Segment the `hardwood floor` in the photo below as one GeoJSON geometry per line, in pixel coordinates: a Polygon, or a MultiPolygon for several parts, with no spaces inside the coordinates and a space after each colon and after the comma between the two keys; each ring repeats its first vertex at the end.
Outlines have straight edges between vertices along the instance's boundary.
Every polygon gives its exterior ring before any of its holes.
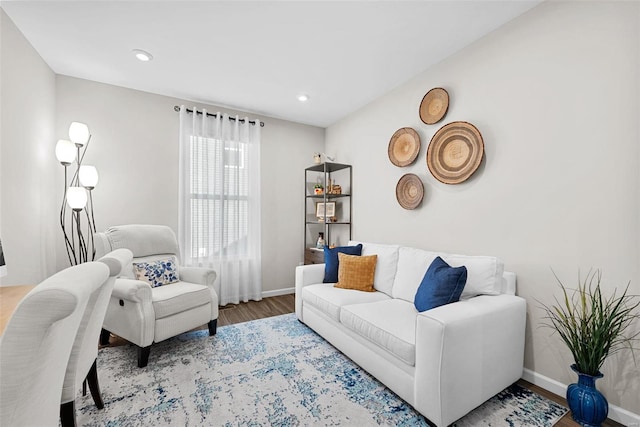
{"type": "MultiPolygon", "coordinates": [[[[285,314],[292,313],[295,311],[295,296],[292,294],[267,298],[260,301],[252,301],[235,305],[228,305],[220,308],[218,322],[218,327],[238,323],[285,314]]],[[[566,407],[567,404],[565,399],[522,379],[518,381],[519,385],[541,395],[566,407]]],[[[570,413],[568,413],[554,426],[559,427],[580,427],[577,423],[572,420],[570,413]]],[[[614,421],[607,419],[602,425],[606,427],[624,427],[623,425],[614,421]]],[[[117,337],[112,337],[111,346],[120,344],[117,337]]],[[[207,325],[203,325],[200,329],[206,329],[207,325]]]]}
{"type": "Polygon", "coordinates": [[[218,327],[238,323],[295,312],[295,299],[294,294],[280,296],[267,298],[260,301],[250,301],[246,303],[241,303],[237,305],[230,304],[220,308],[218,322],[218,327]]]}

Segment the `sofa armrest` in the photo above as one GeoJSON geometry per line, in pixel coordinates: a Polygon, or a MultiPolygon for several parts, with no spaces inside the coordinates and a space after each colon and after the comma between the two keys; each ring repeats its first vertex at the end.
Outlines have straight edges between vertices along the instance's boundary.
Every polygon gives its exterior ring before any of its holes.
{"type": "Polygon", "coordinates": [[[148,283],[143,281],[130,279],[119,278],[115,280],[112,297],[138,303],[146,302],[151,303],[152,298],[151,287],[148,283]]]}
{"type": "Polygon", "coordinates": [[[526,314],[526,301],[522,298],[510,295],[480,296],[440,307],[418,314],[416,322],[416,352],[415,407],[438,426],[449,425],[520,378],[523,370],[526,314]]]}
{"type": "Polygon", "coordinates": [[[302,302],[301,295],[303,287],[313,284],[322,283],[324,278],[324,270],[325,264],[312,264],[308,265],[297,266],[295,273],[295,310],[298,319],[302,321],[302,302]]]}
{"type": "Polygon", "coordinates": [[[300,287],[300,289],[305,286],[312,284],[322,283],[324,278],[325,264],[311,264],[307,265],[296,266],[295,278],[296,290],[300,287]]]}

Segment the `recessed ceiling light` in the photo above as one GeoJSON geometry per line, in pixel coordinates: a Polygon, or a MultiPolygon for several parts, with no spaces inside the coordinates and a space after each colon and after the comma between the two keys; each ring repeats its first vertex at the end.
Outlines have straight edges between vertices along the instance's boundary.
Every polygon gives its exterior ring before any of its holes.
{"type": "Polygon", "coordinates": [[[153,59],[153,57],[150,53],[140,49],[133,49],[132,51],[138,60],[145,62],[149,61],[153,59]]]}
{"type": "Polygon", "coordinates": [[[309,98],[310,97],[306,94],[302,94],[298,95],[298,100],[301,102],[306,102],[309,98]]]}

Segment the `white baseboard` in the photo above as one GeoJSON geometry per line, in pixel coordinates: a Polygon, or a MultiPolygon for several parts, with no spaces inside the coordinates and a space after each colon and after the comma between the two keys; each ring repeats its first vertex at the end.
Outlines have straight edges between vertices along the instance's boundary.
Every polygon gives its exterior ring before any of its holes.
{"type": "Polygon", "coordinates": [[[292,288],[285,288],[276,290],[268,291],[263,291],[262,293],[262,297],[264,298],[277,296],[291,294],[295,293],[295,287],[290,287],[292,288]]]}
{"type": "MultiPolygon", "coordinates": [[[[542,375],[534,371],[525,368],[523,372],[522,379],[543,388],[548,391],[562,397],[566,396],[567,385],[542,375]]],[[[640,415],[636,414],[632,412],[612,404],[609,404],[608,418],[629,427],[635,426],[636,427],[640,427],[640,415]]]]}

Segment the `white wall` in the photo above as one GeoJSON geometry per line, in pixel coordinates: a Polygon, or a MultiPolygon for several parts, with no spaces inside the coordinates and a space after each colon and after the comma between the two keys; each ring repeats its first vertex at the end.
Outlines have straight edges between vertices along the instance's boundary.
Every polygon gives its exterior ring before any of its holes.
{"type": "Polygon", "coordinates": [[[8,275],[0,279],[0,285],[37,283],[55,271],[55,263],[52,256],[57,223],[57,206],[53,196],[53,183],[51,179],[55,164],[54,150],[55,144],[54,120],[55,96],[55,75],[5,13],[0,8],[0,234],[7,266],[8,275]]]}
{"type": "MultiPolygon", "coordinates": [[[[604,269],[604,288],[609,293],[631,281],[631,293],[640,294],[640,180],[638,172],[640,161],[640,64],[640,4],[636,2],[546,2],[523,15],[327,129],[326,150],[354,167],[354,239],[392,243],[450,252],[497,255],[505,261],[506,268],[518,274],[518,293],[528,300],[528,314],[525,367],[568,385],[576,380],[569,368],[570,354],[549,329],[539,329],[541,317],[538,300],[549,304],[558,293],[551,268],[569,285],[575,285],[579,269],[583,274],[591,267],[604,269]],[[426,151],[430,139],[441,125],[456,120],[468,120],[479,128],[485,141],[485,160],[474,176],[464,184],[448,186],[433,179],[426,166],[426,151]],[[389,137],[400,127],[411,126],[421,135],[422,147],[417,163],[404,169],[393,166],[387,158],[389,137]],[[420,102],[427,90],[441,85],[450,93],[450,108],[443,122],[429,126],[422,123],[417,113],[420,102]],[[420,209],[404,211],[395,200],[395,184],[404,173],[418,173],[425,185],[425,198],[420,209]]],[[[605,378],[597,382],[611,403],[640,414],[640,371],[626,352],[609,360],[604,367],[605,378]]]]}
{"type": "MultiPolygon", "coordinates": [[[[192,102],[65,76],[58,75],[56,79],[56,135],[60,138],[64,137],[71,121],[81,121],[89,125],[93,136],[83,164],[94,164],[98,169],[101,179],[94,193],[96,226],[100,231],[111,225],[134,223],[167,224],[177,232],[178,220],[178,149],[179,121],[173,105],[194,106],[192,102]]],[[[263,291],[270,291],[293,287],[295,266],[302,260],[304,168],[312,163],[312,155],[324,147],[324,129],[246,113],[238,114],[265,121],[265,127],[261,128],[262,151],[261,173],[262,177],[262,203],[263,291]]],[[[58,268],[63,268],[67,262],[60,239],[57,263],[58,268]]],[[[205,107],[211,112],[237,112],[213,106],[195,105],[199,108],[205,107]]],[[[62,197],[62,167],[55,176],[60,188],[56,195],[62,197]]]]}
{"type": "Polygon", "coordinates": [[[181,104],[257,118],[267,123],[262,130],[262,193],[264,209],[262,214],[263,266],[263,290],[268,294],[293,287],[295,267],[302,261],[304,168],[312,164],[312,155],[324,148],[324,129],[220,108],[54,74],[4,12],[0,11],[1,48],[0,61],[1,74],[0,209],[0,234],[9,275],[0,279],[1,285],[34,284],[68,265],[58,219],[64,184],[63,171],[54,154],[57,139],[68,137],[68,126],[73,121],[82,121],[90,126],[92,138],[84,164],[95,164],[100,174],[100,181],[94,193],[96,225],[101,230],[111,225],[130,223],[151,223],[166,224],[177,230],[178,116],[172,106],[181,104]]]}

